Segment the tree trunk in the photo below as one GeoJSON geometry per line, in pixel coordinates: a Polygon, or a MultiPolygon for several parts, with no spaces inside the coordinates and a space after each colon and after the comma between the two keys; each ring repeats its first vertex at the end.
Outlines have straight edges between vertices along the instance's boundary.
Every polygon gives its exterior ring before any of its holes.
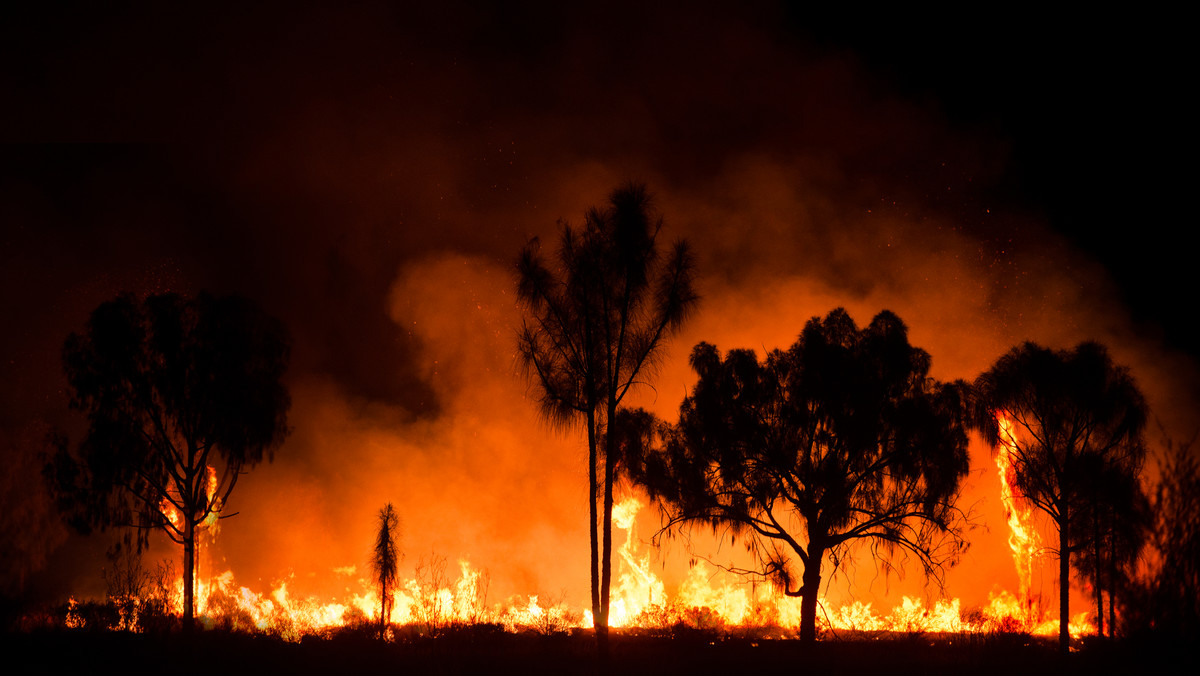
{"type": "Polygon", "coordinates": [[[1104,618],[1102,572],[1103,568],[1101,560],[1101,532],[1099,506],[1093,504],[1093,552],[1095,569],[1093,579],[1097,618],[1098,636],[1104,637],[1104,618]]]}
{"type": "Polygon", "coordinates": [[[597,464],[598,454],[597,445],[596,422],[594,409],[588,409],[587,414],[589,457],[588,467],[589,494],[590,581],[591,585],[591,602],[594,628],[598,643],[607,639],[607,618],[601,614],[600,591],[598,511],[597,499],[598,495],[597,464]]]}
{"type": "Polygon", "coordinates": [[[608,642],[610,611],[611,569],[613,492],[615,455],[611,452],[615,445],[615,434],[612,422],[615,418],[615,400],[608,405],[606,432],[606,444],[604,478],[602,553],[601,563],[602,571],[600,591],[601,595],[601,609],[602,621],[600,629],[600,649],[602,663],[607,663],[609,646],[608,642]]]}
{"type": "Polygon", "coordinates": [[[1115,589],[1110,585],[1109,592],[1109,623],[1108,625],[1110,638],[1114,638],[1117,636],[1116,632],[1115,599],[1115,589]]]}
{"type": "Polygon", "coordinates": [[[1068,652],[1070,640],[1069,627],[1069,529],[1068,523],[1069,517],[1068,508],[1065,501],[1060,510],[1059,532],[1060,538],[1060,626],[1059,635],[1060,651],[1064,653],[1068,652]]]}
{"type": "Polygon", "coordinates": [[[183,546],[184,550],[183,571],[183,586],[184,600],[183,629],[185,633],[191,633],[194,626],[195,588],[195,526],[191,514],[184,514],[185,526],[183,546]]]}
{"type": "Polygon", "coordinates": [[[824,552],[823,548],[811,546],[811,541],[808,550],[808,560],[803,575],[803,584],[801,588],[801,641],[807,643],[815,642],[816,638],[815,618],[821,577],[820,573],[824,552]]]}
{"type": "Polygon", "coordinates": [[[1109,637],[1116,637],[1116,626],[1115,607],[1117,578],[1116,549],[1116,513],[1110,509],[1108,515],[1110,519],[1107,525],[1108,543],[1108,573],[1107,577],[1109,602],[1109,637]]]}
{"type": "Polygon", "coordinates": [[[379,633],[379,637],[382,641],[385,637],[387,622],[387,596],[388,594],[386,585],[381,585],[381,609],[379,633]]]}

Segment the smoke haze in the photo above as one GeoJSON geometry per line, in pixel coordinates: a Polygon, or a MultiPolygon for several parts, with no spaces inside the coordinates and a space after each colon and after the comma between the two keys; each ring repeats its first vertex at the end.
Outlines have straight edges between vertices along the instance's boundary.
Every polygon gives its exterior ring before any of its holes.
{"type": "MultiPolygon", "coordinates": [[[[124,290],[238,293],[254,298],[293,331],[291,436],[270,463],[240,480],[210,564],[255,589],[286,578],[302,593],[337,594],[364,575],[377,509],[390,500],[401,514],[403,573],[431,552],[490,571],[493,601],[518,593],[565,594],[577,606],[587,598],[586,444],[581,430],[555,432],[540,420],[516,367],[512,262],[529,237],[555,248],[560,218],[575,222],[625,179],[646,181],[665,220],[663,239],[687,238],[699,257],[701,305],[638,400],[669,420],[694,380],[685,359],[696,341],[766,350],[790,345],[807,319],[843,305],[861,325],[888,308],[909,324],[911,341],[932,354],[935,377],[972,379],[1020,340],[1064,348],[1094,338],[1132,369],[1166,431],[1179,441],[1195,434],[1196,362],[1162,315],[1149,317],[1113,269],[1020,184],[1029,173],[1017,133],[990,114],[961,115],[946,101],[898,83],[866,56],[821,39],[820,23],[768,4],[738,12],[500,10],[460,2],[436,11],[367,3],[348,9],[243,10],[234,16],[123,14],[91,9],[69,18],[33,17],[8,49],[26,49],[6,80],[19,104],[5,113],[5,128],[32,145],[6,146],[0,194],[3,228],[0,309],[13,322],[2,338],[0,421],[12,439],[29,424],[53,424],[78,441],[83,422],[69,412],[58,350],[98,304],[124,290]]],[[[983,445],[973,444],[968,502],[977,505],[983,526],[946,591],[982,603],[993,588],[1016,589],[993,466],[983,445]]],[[[48,596],[97,585],[100,546],[76,540],[51,552],[38,588],[48,596]]],[[[853,598],[881,598],[890,591],[865,559],[858,566],[853,598]]],[[[13,442],[2,449],[28,468],[35,443],[13,442]]],[[[677,568],[688,554],[675,545],[662,559],[677,568]]],[[[48,555],[29,552],[31,569],[48,555]]],[[[31,530],[46,519],[20,517],[31,530]]]]}

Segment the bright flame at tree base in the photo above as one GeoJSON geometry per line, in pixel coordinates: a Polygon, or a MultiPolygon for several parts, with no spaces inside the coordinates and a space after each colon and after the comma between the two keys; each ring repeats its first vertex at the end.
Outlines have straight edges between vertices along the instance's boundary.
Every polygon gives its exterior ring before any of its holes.
{"type": "MultiPolygon", "coordinates": [[[[674,595],[669,597],[662,582],[650,569],[650,552],[639,551],[634,522],[642,503],[634,497],[619,504],[614,511],[614,525],[626,531],[626,542],[617,553],[618,575],[612,590],[610,626],[628,631],[670,632],[682,628],[727,632],[748,631],[781,638],[799,636],[800,599],[785,596],[767,584],[749,585],[739,580],[733,582],[702,562],[692,567],[674,595]]],[[[508,631],[533,631],[547,634],[592,627],[591,611],[575,611],[567,602],[520,595],[502,603],[487,603],[487,575],[460,560],[457,580],[445,575],[445,559],[435,560],[418,567],[418,578],[406,581],[395,593],[389,636],[402,626],[415,635],[433,636],[454,626],[494,624],[508,631]]],[[[204,627],[276,635],[295,642],[306,636],[327,636],[342,629],[378,629],[380,600],[367,579],[359,581],[363,592],[338,600],[293,597],[285,580],[264,594],[236,584],[232,570],[197,581],[197,616],[204,627]]],[[[868,604],[856,602],[834,609],[822,606],[817,618],[823,632],[877,632],[1016,633],[1057,636],[1058,619],[1038,617],[1034,606],[1007,592],[991,595],[988,606],[964,613],[958,599],[942,600],[927,608],[920,598],[903,597],[901,604],[881,616],[868,604]]],[[[183,601],[182,581],[177,578],[158,600],[158,614],[180,615],[183,601]]],[[[148,604],[126,602],[120,627],[146,629],[148,604]]],[[[1069,628],[1073,637],[1095,632],[1085,611],[1075,617],[1069,628]]],[[[73,599],[67,619],[68,626],[84,625],[73,599]]],[[[351,575],[357,571],[349,566],[336,572],[351,575]]]]}

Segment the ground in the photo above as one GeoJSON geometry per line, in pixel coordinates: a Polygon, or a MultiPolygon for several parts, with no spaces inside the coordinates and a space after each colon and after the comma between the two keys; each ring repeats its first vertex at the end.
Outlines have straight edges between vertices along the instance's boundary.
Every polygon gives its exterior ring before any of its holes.
{"type": "Polygon", "coordinates": [[[1186,646],[1167,651],[1128,643],[1088,645],[1063,659],[1051,643],[1011,636],[969,637],[907,636],[878,640],[829,640],[808,647],[793,640],[721,639],[715,636],[655,637],[614,636],[611,665],[604,670],[596,663],[593,640],[587,635],[546,636],[471,632],[402,644],[384,644],[361,635],[288,643],[275,638],[203,631],[190,640],[180,635],[152,636],[122,633],[55,630],[4,635],[2,643],[11,674],[143,674],[219,676],[281,674],[613,674],[666,676],[672,674],[772,674],[805,672],[822,674],[962,674],[966,675],[1056,673],[1100,675],[1114,673],[1195,673],[1196,657],[1186,646]]]}

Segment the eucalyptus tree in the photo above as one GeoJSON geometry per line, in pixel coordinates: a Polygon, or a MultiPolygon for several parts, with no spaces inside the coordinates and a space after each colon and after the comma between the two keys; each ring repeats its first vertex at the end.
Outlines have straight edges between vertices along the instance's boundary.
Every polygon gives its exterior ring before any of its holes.
{"type": "Polygon", "coordinates": [[[667,339],[678,330],[699,301],[693,285],[694,261],[688,244],[681,239],[665,252],[657,244],[663,224],[644,185],[630,183],[611,192],[607,205],[587,210],[582,227],[563,224],[556,257],[546,260],[535,238],[522,251],[516,263],[517,293],[525,315],[518,334],[518,353],[527,378],[537,387],[540,410],[551,423],[565,428],[583,421],[589,445],[588,482],[592,612],[601,651],[606,650],[611,576],[611,527],[615,457],[605,452],[615,428],[608,424],[631,389],[650,378],[652,368],[661,356],[667,339]]]}
{"type": "Polygon", "coordinates": [[[885,310],[860,330],[842,308],[811,319],[790,349],[770,351],[761,361],[753,350],[735,349],[722,356],[715,346],[700,342],[691,353],[691,364],[699,379],[681,405],[678,423],[652,429],[644,412],[624,414],[621,454],[628,476],[662,504],[669,516],[668,528],[700,523],[743,536],[758,563],[750,572],[774,578],[786,595],[801,597],[801,639],[815,641],[817,604],[824,560],[829,558],[835,570],[862,543],[887,571],[900,564],[895,555],[915,557],[928,577],[938,581],[964,548],[968,515],[957,506],[960,484],[969,469],[965,383],[942,384],[929,376],[930,355],[908,343],[907,330],[900,318],[885,310]],[[793,568],[798,560],[801,569],[798,583],[793,568]]]}
{"type": "Polygon", "coordinates": [[[1148,415],[1144,397],[1127,368],[1114,364],[1105,347],[1095,342],[1084,342],[1069,350],[1053,350],[1027,341],[1001,356],[990,369],[976,379],[976,422],[993,448],[1004,444],[1011,458],[1017,494],[1050,517],[1059,537],[1060,648],[1065,652],[1069,646],[1069,612],[1070,554],[1078,539],[1074,535],[1072,510],[1086,498],[1089,477],[1105,473],[1136,473],[1145,458],[1143,431],[1148,415]]]}
{"type": "Polygon", "coordinates": [[[138,550],[147,544],[150,532],[161,531],[183,547],[184,628],[190,630],[194,621],[195,548],[198,529],[219,516],[241,474],[267,457],[269,461],[288,433],[287,416],[291,398],[282,380],[290,355],[290,340],[284,325],[249,300],[238,297],[155,295],[140,299],[126,293],[95,308],[83,333],[71,333],[63,347],[63,362],[73,407],[87,415],[87,434],[74,450],[64,443],[45,468],[70,522],[82,530],[127,525],[127,539],[136,539],[138,550]]]}

